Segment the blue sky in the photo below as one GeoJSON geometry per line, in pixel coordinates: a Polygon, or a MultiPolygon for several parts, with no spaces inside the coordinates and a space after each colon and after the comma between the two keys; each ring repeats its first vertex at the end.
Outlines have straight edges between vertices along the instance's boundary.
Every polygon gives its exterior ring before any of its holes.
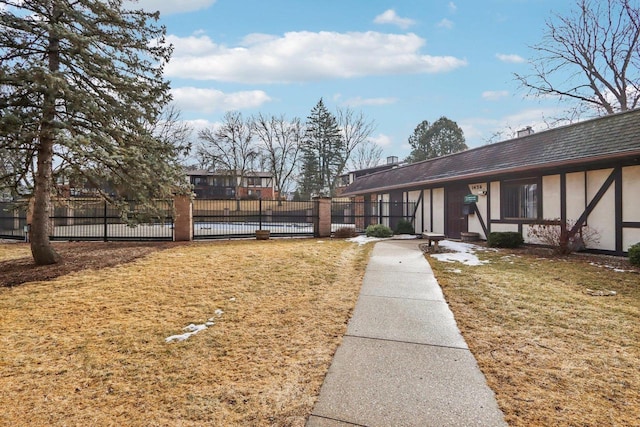
{"type": "Polygon", "coordinates": [[[159,9],[170,41],[176,49],[164,75],[171,81],[175,103],[195,129],[219,123],[226,110],[237,110],[248,116],[260,113],[305,119],[321,97],[330,110],[347,107],[362,113],[377,125],[372,139],[383,147],[384,155],[404,157],[411,151],[406,141],[421,120],[432,122],[443,116],[455,121],[463,129],[468,145],[472,148],[486,144],[496,132],[502,132],[504,139],[511,138],[518,129],[529,126],[538,131],[548,128],[544,120],[558,115],[564,109],[556,100],[529,98],[513,77],[514,72],[526,74],[529,69],[527,61],[534,53],[527,47],[541,41],[546,21],[555,13],[566,14],[574,2],[553,0],[469,0],[463,1],[399,0],[142,0],[138,4],[148,9],[159,9]]]}

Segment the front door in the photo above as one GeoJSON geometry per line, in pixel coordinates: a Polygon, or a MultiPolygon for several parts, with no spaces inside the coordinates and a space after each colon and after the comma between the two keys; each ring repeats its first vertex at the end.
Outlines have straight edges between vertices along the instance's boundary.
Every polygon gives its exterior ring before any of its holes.
{"type": "Polygon", "coordinates": [[[468,225],[467,216],[463,213],[464,197],[469,194],[469,189],[467,185],[458,185],[445,188],[446,206],[446,226],[445,233],[448,238],[460,239],[461,233],[468,231],[468,225]]]}

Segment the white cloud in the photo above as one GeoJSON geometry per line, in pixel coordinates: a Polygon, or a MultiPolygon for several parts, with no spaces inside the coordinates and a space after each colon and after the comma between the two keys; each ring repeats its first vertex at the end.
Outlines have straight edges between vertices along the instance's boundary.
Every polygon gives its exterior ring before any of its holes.
{"type": "Polygon", "coordinates": [[[509,92],[505,90],[500,90],[502,91],[484,91],[482,94],[482,98],[491,101],[496,101],[506,97],[509,95],[509,92]]]}
{"type": "Polygon", "coordinates": [[[159,10],[162,16],[171,14],[191,12],[208,8],[216,2],[216,0],[188,0],[184,1],[168,0],[140,0],[134,1],[128,0],[131,9],[143,9],[152,12],[159,10]]]}
{"type": "Polygon", "coordinates": [[[501,54],[499,53],[495,55],[500,61],[510,63],[525,63],[526,59],[516,54],[501,54]]]}
{"type": "Polygon", "coordinates": [[[456,4],[452,1],[448,3],[448,7],[450,12],[452,13],[456,13],[458,8],[456,4]]]}
{"type": "Polygon", "coordinates": [[[450,20],[446,18],[444,18],[435,25],[440,28],[451,29],[454,27],[454,23],[450,20]]]}
{"type": "Polygon", "coordinates": [[[265,103],[270,101],[271,99],[264,91],[258,90],[227,93],[217,90],[191,87],[179,87],[171,90],[175,104],[183,111],[196,111],[204,113],[221,112],[258,107],[265,103]]]}
{"type": "Polygon", "coordinates": [[[451,56],[440,56],[420,55],[419,50],[425,45],[425,40],[414,34],[387,34],[376,32],[337,33],[333,32],[304,32],[288,32],[280,37],[257,34],[248,35],[244,40],[246,44],[234,47],[219,46],[206,36],[192,36],[183,38],[171,35],[166,38],[175,48],[173,57],[165,70],[167,76],[173,77],[246,83],[279,83],[313,81],[374,75],[396,75],[447,72],[467,65],[467,61],[451,56]]]}
{"type": "Polygon", "coordinates": [[[389,9],[377,16],[376,16],[373,22],[379,24],[389,24],[396,25],[402,29],[406,29],[415,24],[415,21],[409,18],[403,18],[397,15],[394,9],[389,9]]]}
{"type": "Polygon", "coordinates": [[[387,97],[387,98],[382,97],[376,98],[368,98],[357,97],[353,98],[347,99],[341,103],[344,105],[353,107],[362,106],[376,106],[393,104],[397,102],[397,98],[391,98],[387,97]]]}
{"type": "Polygon", "coordinates": [[[376,135],[378,136],[373,136],[369,138],[370,141],[382,147],[388,147],[392,145],[392,138],[387,135],[381,134],[376,135]]]}

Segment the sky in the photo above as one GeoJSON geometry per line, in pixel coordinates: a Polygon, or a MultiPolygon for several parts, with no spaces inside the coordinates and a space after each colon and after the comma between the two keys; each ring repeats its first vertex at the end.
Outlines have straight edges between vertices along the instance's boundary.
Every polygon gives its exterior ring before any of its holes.
{"type": "Polygon", "coordinates": [[[335,113],[337,108],[349,108],[376,124],[371,139],[383,148],[383,156],[406,157],[410,151],[407,139],[424,119],[431,123],[444,115],[462,127],[469,148],[514,137],[517,130],[530,126],[537,131],[546,130],[549,119],[560,114],[565,109],[557,100],[530,97],[515,79],[513,73],[528,74],[531,70],[528,60],[535,56],[530,46],[541,42],[546,22],[556,14],[566,15],[574,2],[565,0],[239,0],[140,0],[138,5],[148,10],[161,10],[161,23],[167,27],[167,38],[174,46],[173,56],[165,69],[165,77],[170,80],[175,104],[195,130],[218,125],[227,111],[239,111],[246,117],[261,114],[306,119],[321,97],[329,110],[335,113]]]}

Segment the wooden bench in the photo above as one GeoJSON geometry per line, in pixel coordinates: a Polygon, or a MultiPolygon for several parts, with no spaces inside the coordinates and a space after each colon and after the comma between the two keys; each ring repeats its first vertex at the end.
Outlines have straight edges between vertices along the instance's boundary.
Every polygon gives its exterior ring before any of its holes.
{"type": "Polygon", "coordinates": [[[423,239],[427,239],[428,241],[428,246],[431,247],[431,243],[433,240],[434,244],[434,250],[437,251],[439,247],[438,245],[439,241],[443,240],[445,239],[445,235],[440,233],[427,232],[423,232],[422,235],[423,239]]]}

